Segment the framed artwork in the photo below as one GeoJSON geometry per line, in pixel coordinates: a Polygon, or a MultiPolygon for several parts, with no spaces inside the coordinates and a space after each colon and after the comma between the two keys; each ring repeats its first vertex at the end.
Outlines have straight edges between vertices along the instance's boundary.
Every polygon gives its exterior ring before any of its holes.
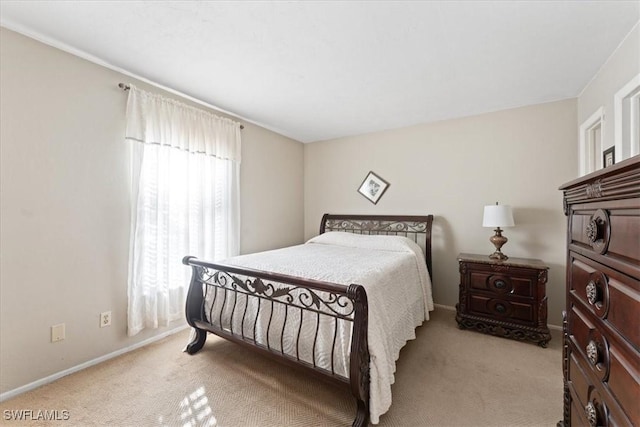
{"type": "Polygon", "coordinates": [[[611,166],[615,163],[615,146],[613,146],[603,152],[603,167],[605,168],[611,166]]]}
{"type": "Polygon", "coordinates": [[[365,178],[357,191],[374,204],[378,204],[377,203],[389,186],[390,184],[380,177],[374,173],[375,172],[370,171],[365,178]]]}

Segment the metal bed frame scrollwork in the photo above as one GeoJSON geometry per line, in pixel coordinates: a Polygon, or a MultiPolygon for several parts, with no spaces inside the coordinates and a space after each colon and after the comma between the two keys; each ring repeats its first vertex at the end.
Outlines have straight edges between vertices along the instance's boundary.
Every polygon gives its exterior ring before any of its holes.
{"type": "MultiPolygon", "coordinates": [[[[348,385],[357,402],[357,412],[352,426],[366,426],[369,420],[369,366],[370,358],[368,344],[368,307],[366,289],[360,284],[345,285],[226,265],[209,263],[187,255],[183,260],[184,264],[192,267],[192,276],[186,302],[186,316],[188,324],[194,328],[195,336],[184,351],[192,355],[203,347],[209,332],[289,364],[300,367],[342,385],[348,385]],[[316,352],[321,318],[333,324],[333,343],[330,356],[330,369],[318,365],[316,352]],[[348,375],[338,372],[335,366],[336,339],[339,326],[352,328],[348,360],[348,375]],[[299,344],[304,315],[315,317],[315,335],[313,339],[311,363],[300,356],[299,344]],[[258,318],[263,307],[268,313],[266,342],[259,342],[256,337],[258,318]],[[275,329],[276,341],[271,342],[272,328],[278,328],[273,320],[274,306],[284,310],[284,319],[280,329],[275,329]],[[295,351],[284,351],[284,336],[291,338],[293,333],[295,337],[295,351]],[[247,316],[247,309],[250,299],[257,304],[257,314],[247,316]],[[240,323],[240,328],[234,329],[234,316],[240,323]],[[205,302],[209,298],[211,305],[207,314],[205,302]],[[296,317],[300,319],[299,323],[287,322],[296,317]]],[[[429,273],[432,269],[431,252],[431,228],[434,216],[355,215],[340,215],[324,214],[320,228],[320,234],[330,231],[336,231],[370,235],[400,235],[410,238],[422,248],[429,273]]]]}

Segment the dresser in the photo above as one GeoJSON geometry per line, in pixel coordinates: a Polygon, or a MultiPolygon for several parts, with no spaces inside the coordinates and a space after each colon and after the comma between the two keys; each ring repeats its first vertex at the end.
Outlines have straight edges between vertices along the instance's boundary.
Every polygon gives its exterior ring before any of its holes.
{"type": "Polygon", "coordinates": [[[566,426],[640,426],[640,155],[570,182],[560,187],[564,196],[564,210],[567,217],[567,252],[566,307],[563,324],[564,419],[559,424],[566,426]]]}
{"type": "Polygon", "coordinates": [[[461,329],[472,329],[481,332],[513,339],[533,341],[545,348],[551,337],[547,324],[547,308],[546,287],[548,266],[538,259],[511,258],[502,261],[490,259],[489,255],[469,254],[461,253],[458,257],[460,276],[459,301],[456,307],[456,321],[461,329]]]}

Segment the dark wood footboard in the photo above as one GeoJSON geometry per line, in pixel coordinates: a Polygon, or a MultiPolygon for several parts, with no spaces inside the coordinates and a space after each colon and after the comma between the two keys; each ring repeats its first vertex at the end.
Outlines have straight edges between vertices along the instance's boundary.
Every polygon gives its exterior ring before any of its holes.
{"type": "Polygon", "coordinates": [[[204,262],[192,257],[185,257],[182,263],[192,267],[192,277],[187,298],[186,313],[187,321],[196,331],[195,337],[185,350],[191,355],[202,349],[209,332],[243,345],[249,346],[264,354],[323,376],[337,383],[348,385],[357,401],[357,412],[353,426],[363,426],[369,423],[369,386],[368,311],[367,295],[364,287],[354,284],[348,286],[237,267],[204,262]],[[324,333],[332,334],[331,360],[328,366],[321,366],[316,349],[320,335],[321,323],[325,325],[324,333]],[[347,365],[340,371],[337,332],[346,328],[351,331],[347,365]],[[312,347],[310,360],[305,360],[301,355],[300,339],[303,325],[303,319],[307,319],[307,326],[315,324],[313,342],[305,344],[312,347]],[[285,340],[295,341],[295,346],[285,350],[285,340]],[[250,304],[257,308],[255,315],[248,308],[250,304]],[[259,337],[258,329],[264,330],[266,324],[266,331],[259,337]],[[333,325],[333,330],[327,330],[326,325],[333,325]]]}

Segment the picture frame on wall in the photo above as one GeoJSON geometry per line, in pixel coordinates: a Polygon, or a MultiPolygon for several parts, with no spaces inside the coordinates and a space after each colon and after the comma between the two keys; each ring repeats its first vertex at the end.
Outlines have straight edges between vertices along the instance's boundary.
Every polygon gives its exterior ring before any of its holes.
{"type": "Polygon", "coordinates": [[[358,192],[371,202],[374,204],[376,204],[390,185],[390,184],[372,171],[370,171],[367,175],[362,183],[358,189],[358,192]]]}
{"type": "Polygon", "coordinates": [[[612,146],[606,150],[603,151],[603,161],[602,163],[604,168],[611,166],[615,164],[615,146],[612,146]]]}

